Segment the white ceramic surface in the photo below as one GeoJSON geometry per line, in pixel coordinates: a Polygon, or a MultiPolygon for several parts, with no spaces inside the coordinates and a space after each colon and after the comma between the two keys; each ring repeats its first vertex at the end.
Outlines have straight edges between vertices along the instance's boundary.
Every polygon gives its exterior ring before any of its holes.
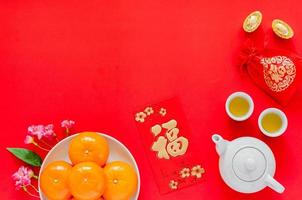
{"type": "Polygon", "coordinates": [[[236,121],[243,121],[248,119],[252,114],[254,110],[254,104],[252,98],[247,93],[243,92],[234,92],[236,93],[232,93],[227,99],[225,104],[225,108],[227,113],[230,118],[236,121]],[[240,117],[235,116],[231,113],[229,108],[230,104],[231,101],[237,97],[241,97],[247,100],[249,104],[249,111],[244,115],[240,117]]]}
{"type": "MultiPolygon", "coordinates": [[[[110,154],[108,160],[108,162],[117,161],[122,161],[126,162],[132,166],[135,170],[137,174],[138,178],[138,185],[137,190],[134,196],[129,200],[137,200],[139,195],[140,187],[140,176],[139,169],[135,160],[133,156],[127,148],[120,142],[114,138],[110,136],[105,134],[99,133],[101,135],[105,137],[108,142],[110,150],[110,154]]],[[[68,162],[71,163],[68,155],[68,151],[69,145],[72,139],[79,134],[74,134],[64,139],[55,145],[47,155],[44,160],[42,164],[39,176],[40,178],[41,173],[48,163],[53,162],[51,161],[63,160],[68,162]]],[[[47,199],[44,194],[40,191],[40,196],[41,200],[47,200],[47,199]]],[[[41,191],[40,186],[40,179],[38,180],[39,190],[41,191]]]]}
{"type": "Polygon", "coordinates": [[[241,137],[236,139],[232,141],[228,141],[224,139],[218,134],[214,134],[212,137],[213,142],[216,144],[216,150],[220,157],[219,162],[219,168],[221,176],[224,181],[228,186],[237,191],[243,193],[252,193],[257,192],[265,188],[265,187],[269,187],[279,193],[283,193],[285,188],[277,181],[273,178],[275,173],[276,168],[275,159],[273,153],[269,147],[263,142],[257,138],[249,137],[241,137]]]}
{"type": "Polygon", "coordinates": [[[277,137],[283,134],[286,130],[288,125],[288,121],[286,116],[284,112],[276,108],[268,108],[261,112],[258,119],[258,126],[262,133],[266,135],[266,136],[273,137],[277,137]],[[278,115],[281,119],[282,121],[282,125],[280,129],[276,132],[272,133],[267,132],[262,126],[262,120],[265,115],[270,114],[268,113],[273,113],[278,115]]]}

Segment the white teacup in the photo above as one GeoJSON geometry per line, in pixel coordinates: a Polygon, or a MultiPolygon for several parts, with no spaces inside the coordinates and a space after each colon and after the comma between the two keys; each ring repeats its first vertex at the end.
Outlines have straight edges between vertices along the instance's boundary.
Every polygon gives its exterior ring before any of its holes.
{"type": "MultiPolygon", "coordinates": [[[[227,113],[230,118],[236,121],[242,121],[246,120],[252,115],[254,108],[254,104],[252,99],[247,93],[243,92],[237,92],[233,93],[228,97],[226,102],[225,107],[227,113]],[[236,115],[233,113],[232,112],[230,106],[232,102],[232,101],[237,98],[241,98],[245,100],[248,104],[248,109],[244,114],[240,115],[236,115]]],[[[238,109],[240,109],[239,106],[238,109]]]]}
{"type": "Polygon", "coordinates": [[[268,108],[261,112],[261,113],[258,119],[258,124],[259,128],[264,135],[271,137],[277,137],[283,134],[286,130],[288,125],[288,121],[286,116],[284,112],[279,109],[275,108],[268,108]],[[263,121],[265,116],[268,116],[268,114],[273,114],[280,118],[281,123],[280,128],[277,130],[273,132],[270,132],[263,127],[262,122],[263,121]]]}

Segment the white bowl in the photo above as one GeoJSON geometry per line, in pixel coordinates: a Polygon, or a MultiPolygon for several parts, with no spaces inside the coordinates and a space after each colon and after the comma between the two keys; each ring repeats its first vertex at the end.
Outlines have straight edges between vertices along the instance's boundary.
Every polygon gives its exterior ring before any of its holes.
{"type": "Polygon", "coordinates": [[[258,118],[258,126],[262,133],[267,136],[270,137],[277,137],[283,134],[286,130],[288,125],[288,121],[286,116],[284,112],[279,109],[275,108],[268,108],[261,112],[261,113],[258,118]],[[262,119],[265,118],[263,117],[269,113],[273,113],[276,114],[280,117],[282,121],[282,125],[280,129],[276,132],[274,133],[270,133],[265,130],[262,126],[262,119]]]}
{"type": "MultiPolygon", "coordinates": [[[[137,200],[139,195],[140,189],[140,175],[138,167],[136,162],[133,156],[127,148],[120,142],[116,139],[108,135],[102,133],[98,133],[101,135],[106,138],[107,141],[109,145],[110,150],[110,154],[108,160],[108,162],[117,161],[122,161],[126,162],[132,166],[135,170],[138,178],[138,183],[137,190],[135,194],[130,200],[137,200]]],[[[59,160],[67,161],[67,162],[71,163],[68,154],[69,145],[71,141],[74,137],[78,135],[79,134],[74,134],[64,139],[55,145],[49,152],[45,158],[42,164],[40,171],[39,178],[41,175],[41,173],[46,166],[51,162],[59,160]]],[[[40,187],[40,177],[38,181],[38,182],[40,194],[40,199],[43,200],[47,200],[40,187]]]]}

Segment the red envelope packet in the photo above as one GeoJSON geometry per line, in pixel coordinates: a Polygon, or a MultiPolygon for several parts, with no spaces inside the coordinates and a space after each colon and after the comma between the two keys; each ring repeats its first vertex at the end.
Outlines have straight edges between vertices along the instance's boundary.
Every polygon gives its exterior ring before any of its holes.
{"type": "Polygon", "coordinates": [[[192,139],[190,130],[187,123],[178,98],[174,98],[157,104],[147,106],[139,111],[135,114],[135,120],[141,136],[143,144],[153,172],[161,194],[167,193],[172,191],[176,191],[187,186],[200,182],[201,178],[205,171],[201,164],[201,158],[196,149],[191,142],[192,139]]]}

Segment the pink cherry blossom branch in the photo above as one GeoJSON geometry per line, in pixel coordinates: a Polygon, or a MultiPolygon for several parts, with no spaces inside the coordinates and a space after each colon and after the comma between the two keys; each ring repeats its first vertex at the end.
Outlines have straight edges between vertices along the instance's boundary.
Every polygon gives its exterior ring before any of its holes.
{"type": "Polygon", "coordinates": [[[31,179],[33,178],[37,179],[38,177],[34,174],[33,170],[27,167],[21,166],[12,176],[12,178],[15,182],[16,189],[20,189],[21,188],[28,194],[33,197],[35,197],[39,198],[40,197],[34,194],[29,191],[28,192],[27,186],[29,186],[33,188],[38,194],[39,192],[36,187],[31,184],[31,179]]]}
{"type": "Polygon", "coordinates": [[[66,136],[69,136],[70,130],[74,125],[76,123],[72,120],[63,120],[61,123],[61,127],[64,128],[65,128],[66,136]]]}
{"type": "Polygon", "coordinates": [[[31,186],[38,194],[39,192],[39,191],[34,185],[30,184],[29,186],[31,186]]]}
{"type": "Polygon", "coordinates": [[[50,148],[52,148],[52,146],[48,143],[42,139],[40,141],[45,145],[49,147],[50,148]]]}
{"type": "MultiPolygon", "coordinates": [[[[26,186],[22,186],[23,190],[29,195],[33,197],[40,198],[40,197],[34,194],[33,194],[27,190],[26,186]]],[[[37,190],[37,192],[38,192],[38,191],[37,190]]]]}

